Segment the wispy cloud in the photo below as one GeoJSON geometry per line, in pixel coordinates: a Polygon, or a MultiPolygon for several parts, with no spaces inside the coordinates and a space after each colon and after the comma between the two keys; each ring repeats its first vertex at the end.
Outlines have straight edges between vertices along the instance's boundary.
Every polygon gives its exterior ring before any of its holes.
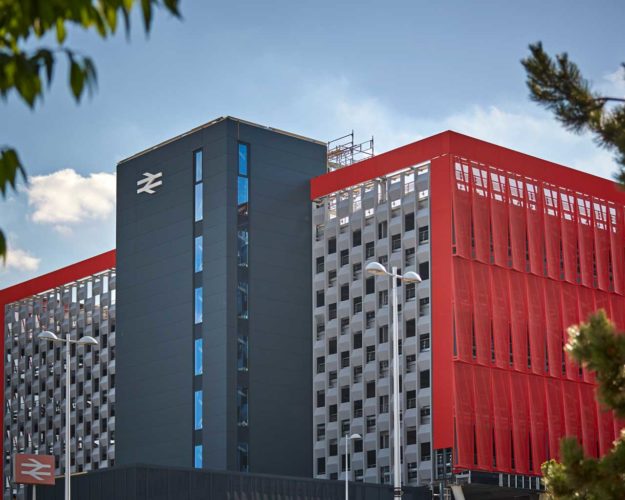
{"type": "Polygon", "coordinates": [[[9,246],[5,266],[6,270],[27,271],[31,272],[36,271],[39,267],[41,259],[34,256],[28,252],[19,248],[13,247],[9,243],[9,246]]]}
{"type": "Polygon", "coordinates": [[[31,177],[29,185],[25,188],[28,200],[28,204],[31,210],[30,217],[33,222],[41,224],[49,224],[62,234],[70,234],[74,226],[92,220],[99,220],[108,218],[114,213],[115,205],[115,174],[109,173],[93,173],[84,177],[72,169],[63,169],[50,174],[31,177]]]}

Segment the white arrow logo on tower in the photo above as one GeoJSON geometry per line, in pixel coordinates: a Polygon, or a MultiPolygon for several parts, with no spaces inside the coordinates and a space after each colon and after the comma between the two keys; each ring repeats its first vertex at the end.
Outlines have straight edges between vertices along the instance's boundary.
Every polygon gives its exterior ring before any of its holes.
{"type": "Polygon", "coordinates": [[[52,475],[51,469],[51,465],[43,463],[33,458],[21,463],[22,472],[21,470],[21,474],[30,476],[36,480],[41,481],[52,475]]]}
{"type": "Polygon", "coordinates": [[[154,188],[161,186],[163,184],[162,179],[162,171],[155,174],[145,172],[142,179],[137,182],[137,194],[144,193],[153,194],[155,193],[154,188]]]}

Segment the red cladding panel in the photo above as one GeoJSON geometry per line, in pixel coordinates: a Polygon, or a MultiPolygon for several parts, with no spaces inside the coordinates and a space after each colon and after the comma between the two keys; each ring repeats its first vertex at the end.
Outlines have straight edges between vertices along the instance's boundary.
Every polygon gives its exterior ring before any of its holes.
{"type": "Polygon", "coordinates": [[[542,279],[532,275],[526,275],[528,306],[528,325],[530,341],[531,365],[532,372],[539,375],[545,375],[546,359],[546,348],[547,344],[545,336],[545,307],[543,285],[542,279]]]}
{"type": "Polygon", "coordinates": [[[461,360],[469,362],[472,358],[472,351],[473,335],[471,277],[471,262],[466,260],[455,258],[453,261],[453,274],[454,292],[453,301],[454,323],[454,329],[456,352],[457,357],[461,360]]]}
{"type": "Polygon", "coordinates": [[[593,386],[586,384],[578,384],[581,410],[581,419],[582,441],[585,452],[590,456],[594,457],[598,457],[598,438],[597,415],[597,403],[595,397],[593,386]]]}
{"type": "Polygon", "coordinates": [[[490,262],[490,213],[487,171],[476,167],[472,167],[472,178],[473,182],[472,187],[472,223],[475,258],[479,261],[486,263],[490,262]]]}
{"type": "Polygon", "coordinates": [[[511,332],[508,278],[506,270],[495,266],[490,266],[490,285],[492,293],[492,315],[493,319],[492,328],[492,342],[494,347],[495,359],[495,365],[500,368],[507,368],[509,365],[510,341],[511,332]]]}
{"type": "Polygon", "coordinates": [[[512,451],[512,438],[510,392],[510,373],[506,370],[491,370],[493,408],[494,422],[495,446],[496,461],[497,465],[495,469],[499,471],[509,472],[512,471],[511,461],[512,451]]]}
{"type": "Polygon", "coordinates": [[[523,372],[527,372],[529,368],[528,363],[529,356],[528,349],[529,344],[528,313],[526,283],[524,274],[516,272],[508,272],[510,291],[511,320],[510,324],[511,326],[513,361],[515,370],[523,372]]]}
{"type": "Polygon", "coordinates": [[[615,294],[625,294],[625,233],[624,212],[622,208],[617,206],[612,206],[609,208],[610,222],[610,237],[611,253],[610,255],[612,268],[615,294]]]}
{"type": "Polygon", "coordinates": [[[460,362],[454,364],[454,406],[456,441],[455,445],[456,451],[456,458],[455,463],[457,467],[468,469],[473,468],[474,464],[475,440],[474,389],[473,370],[471,365],[460,362]]]}
{"type": "Polygon", "coordinates": [[[598,435],[598,437],[600,454],[603,455],[610,451],[615,437],[614,420],[612,412],[603,409],[600,404],[597,404],[598,435]]]}
{"type": "Polygon", "coordinates": [[[491,354],[491,311],[489,277],[489,266],[476,262],[472,262],[473,292],[473,333],[477,363],[484,364],[490,364],[491,354]]]}
{"type": "Polygon", "coordinates": [[[550,280],[544,280],[546,323],[547,347],[549,370],[549,374],[554,377],[560,377],[562,373],[563,351],[563,344],[564,333],[562,328],[561,315],[561,308],[560,287],[558,283],[550,280]]]}
{"type": "Polygon", "coordinates": [[[562,402],[563,394],[562,381],[556,378],[545,378],[547,409],[547,418],[549,441],[549,457],[559,459],[559,439],[565,435],[565,428],[563,418],[563,413],[562,402]]]}
{"type": "Polygon", "coordinates": [[[474,397],[475,405],[475,440],[477,448],[477,468],[483,470],[492,470],[493,462],[493,417],[492,398],[489,396],[492,394],[490,368],[478,366],[473,366],[474,397]],[[488,398],[483,396],[488,394],[488,398]]]}
{"type": "Polygon", "coordinates": [[[513,441],[513,445],[515,464],[514,470],[519,474],[529,474],[529,442],[530,438],[529,421],[529,402],[527,376],[522,374],[514,374],[510,377],[511,385],[511,398],[513,441]]]}
{"type": "Polygon", "coordinates": [[[532,462],[533,466],[532,470],[535,474],[540,472],[540,465],[547,460],[548,456],[547,451],[548,445],[547,438],[548,434],[545,393],[545,381],[543,377],[533,375],[529,377],[529,390],[530,396],[529,400],[530,414],[530,426],[532,450],[532,462]]]}
{"type": "Polygon", "coordinates": [[[545,261],[545,237],[543,221],[543,207],[542,194],[535,185],[527,184],[526,198],[527,230],[527,246],[531,272],[542,277],[544,271],[545,261]]]}
{"type": "Polygon", "coordinates": [[[547,267],[547,275],[551,278],[556,279],[560,279],[561,261],[561,237],[560,230],[561,226],[558,200],[556,191],[544,187],[541,191],[543,195],[544,211],[546,261],[547,267]]]}
{"type": "Polygon", "coordinates": [[[509,229],[509,212],[506,186],[507,182],[506,177],[493,172],[491,172],[491,198],[490,202],[492,235],[494,262],[498,266],[508,267],[510,258],[509,253],[510,232],[509,229]]]}

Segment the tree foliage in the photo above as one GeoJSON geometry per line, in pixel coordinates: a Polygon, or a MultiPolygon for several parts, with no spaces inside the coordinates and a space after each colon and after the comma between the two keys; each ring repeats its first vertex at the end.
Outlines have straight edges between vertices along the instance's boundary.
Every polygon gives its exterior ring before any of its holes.
{"type": "MultiPolygon", "coordinates": [[[[590,83],[583,77],[577,65],[570,61],[566,53],[550,57],[539,42],[529,46],[530,56],[521,61],[527,73],[527,82],[531,98],[553,112],[564,127],[577,133],[590,131],[600,146],[615,151],[619,169],[615,177],[621,184],[625,184],[625,98],[604,96],[592,90],[590,83]]],[[[564,438],[561,443],[561,461],[551,460],[541,465],[548,497],[563,500],[625,500],[625,430],[622,430],[608,453],[598,459],[585,455],[584,451],[575,438],[564,438]]],[[[569,341],[566,347],[569,356],[596,374],[598,400],[605,409],[613,410],[616,416],[625,419],[625,334],[618,332],[602,310],[590,316],[587,322],[569,329],[569,341]]]]}
{"type": "Polygon", "coordinates": [[[566,53],[559,54],[552,58],[544,50],[539,42],[529,46],[531,55],[521,61],[527,73],[527,82],[531,98],[553,112],[558,120],[569,130],[576,132],[590,131],[600,146],[616,152],[616,160],[620,167],[616,177],[621,183],[625,183],[625,100],[624,96],[605,96],[593,91],[590,84],[582,75],[577,65],[570,61],[566,53]]]}
{"type": "MultiPolygon", "coordinates": [[[[65,45],[67,32],[72,27],[94,32],[102,38],[107,38],[115,34],[121,25],[129,35],[132,9],[138,3],[142,14],[145,32],[150,32],[155,8],[163,8],[174,16],[179,16],[179,0],[0,0],[0,95],[5,101],[12,91],[31,108],[43,97],[45,89],[53,80],[55,67],[59,58],[64,58],[68,65],[68,85],[75,100],[79,102],[85,91],[92,92],[97,79],[95,66],[92,59],[65,45]],[[53,47],[38,45],[44,36],[54,37],[53,47]]],[[[9,189],[14,189],[19,178],[26,179],[26,172],[15,149],[5,145],[0,145],[0,194],[5,197],[9,189]]],[[[0,229],[0,257],[6,256],[6,240],[0,229]]]]}

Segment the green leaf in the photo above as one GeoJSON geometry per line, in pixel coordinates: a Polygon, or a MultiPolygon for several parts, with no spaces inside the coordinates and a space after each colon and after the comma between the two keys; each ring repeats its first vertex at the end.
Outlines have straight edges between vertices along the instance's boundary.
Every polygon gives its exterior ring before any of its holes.
{"type": "Polygon", "coordinates": [[[15,150],[11,148],[4,148],[0,150],[0,192],[4,198],[9,187],[15,190],[18,175],[22,176],[23,180],[26,180],[26,174],[24,169],[15,150]]]}
{"type": "Polygon", "coordinates": [[[67,33],[66,32],[65,23],[64,19],[60,18],[59,17],[56,21],[56,26],[57,40],[59,44],[63,44],[66,38],[67,33]]]}
{"type": "Polygon", "coordinates": [[[0,230],[0,258],[2,258],[3,265],[4,264],[6,264],[6,255],[7,251],[6,240],[4,234],[2,230],[0,230]]]}
{"type": "Polygon", "coordinates": [[[80,101],[80,98],[83,91],[85,80],[85,76],[83,71],[79,64],[71,56],[70,61],[70,84],[72,92],[76,101],[80,101]]]}

